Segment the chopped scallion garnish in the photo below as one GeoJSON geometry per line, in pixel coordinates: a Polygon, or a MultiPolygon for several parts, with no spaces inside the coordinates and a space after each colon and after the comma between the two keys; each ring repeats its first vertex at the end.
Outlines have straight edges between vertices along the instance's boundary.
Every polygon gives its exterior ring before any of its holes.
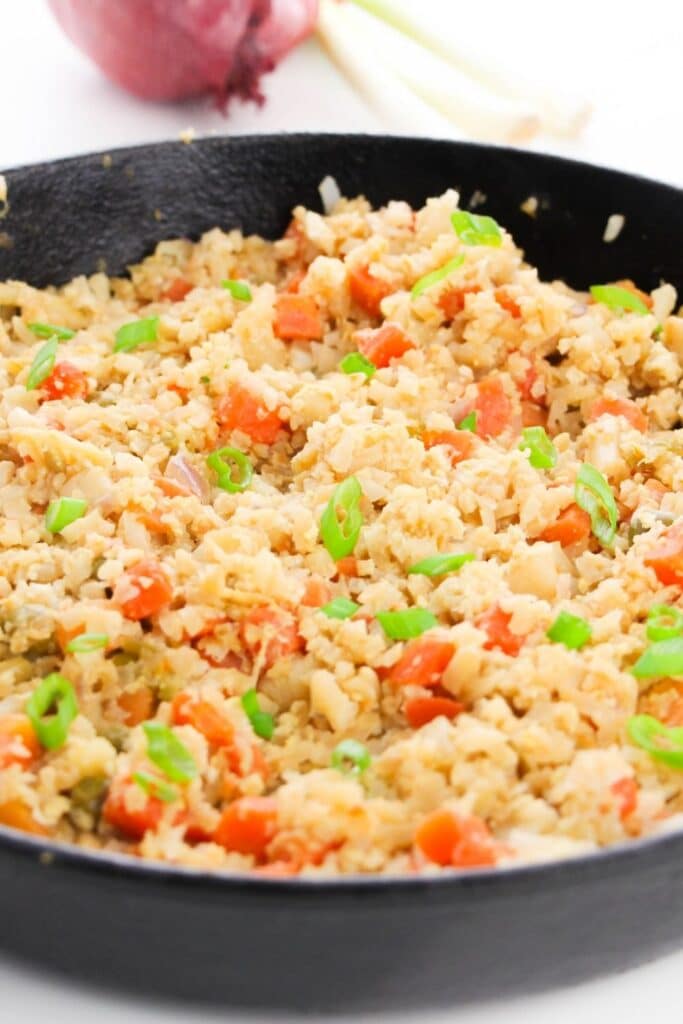
{"type": "Polygon", "coordinates": [[[360,502],[363,492],[360,484],[356,477],[352,476],[341,482],[335,489],[321,517],[320,530],[322,541],[328,552],[334,560],[338,561],[352,553],[358,541],[363,523],[363,517],[360,507],[360,502]]]}
{"type": "Polygon", "coordinates": [[[418,297],[429,288],[443,280],[464,263],[464,255],[460,254],[443,266],[421,277],[414,285],[411,291],[411,297],[414,299],[418,297]]]}
{"type": "Polygon", "coordinates": [[[109,640],[109,635],[102,633],[89,633],[85,632],[70,640],[66,646],[66,651],[70,653],[90,653],[107,647],[109,640]]]}
{"type": "Polygon", "coordinates": [[[533,426],[522,429],[522,439],[518,446],[521,451],[529,450],[529,462],[532,467],[539,469],[549,469],[556,465],[558,456],[557,451],[553,443],[542,426],[533,426]]]}
{"type": "Polygon", "coordinates": [[[552,641],[564,644],[569,650],[579,650],[588,642],[592,634],[592,629],[587,620],[566,611],[560,611],[552,625],[547,631],[546,636],[552,641]]]}
{"type": "Polygon", "coordinates": [[[632,674],[638,678],[646,678],[662,676],[683,676],[683,636],[676,636],[671,638],[652,643],[642,654],[632,669],[632,674]]]}
{"type": "Polygon", "coordinates": [[[42,746],[49,750],[59,749],[65,743],[71,724],[78,714],[78,704],[74,688],[71,682],[58,673],[52,673],[43,679],[26,704],[25,711],[42,746]]]}
{"type": "Polygon", "coordinates": [[[65,497],[54,500],[48,506],[45,516],[45,528],[52,533],[59,533],[74,522],[83,517],[87,510],[87,502],[82,499],[65,497]]]}
{"type": "Polygon", "coordinates": [[[362,743],[352,739],[347,739],[340,742],[334,749],[331,756],[331,767],[348,774],[360,775],[370,767],[372,759],[370,753],[362,743]]]}
{"type": "Polygon", "coordinates": [[[346,355],[341,361],[339,365],[340,369],[346,374],[363,373],[368,379],[372,377],[376,371],[377,367],[360,352],[354,352],[346,355]]]}
{"type": "Polygon", "coordinates": [[[241,704],[249,720],[255,734],[264,739],[270,740],[273,736],[275,725],[273,715],[260,709],[257,690],[253,688],[243,694],[241,698],[241,704]]]}
{"type": "Polygon", "coordinates": [[[321,607],[320,611],[328,617],[333,619],[344,620],[349,618],[357,612],[360,606],[355,602],[342,596],[334,598],[326,604],[321,607]]]}
{"type": "Polygon", "coordinates": [[[376,617],[387,637],[396,640],[404,640],[418,637],[428,630],[438,625],[438,621],[435,615],[427,609],[418,607],[400,611],[383,611],[377,612],[376,617]]]}
{"type": "Polygon", "coordinates": [[[612,311],[621,313],[626,312],[633,312],[643,315],[648,315],[651,311],[639,297],[631,291],[616,285],[594,285],[589,289],[595,301],[607,306],[612,311]]]}
{"type": "Polygon", "coordinates": [[[59,342],[58,337],[52,337],[39,350],[34,357],[30,367],[27,379],[26,386],[27,391],[35,390],[48,378],[54,368],[59,342]]]}
{"type": "Polygon", "coordinates": [[[473,410],[465,416],[457,426],[458,429],[463,431],[476,432],[477,422],[477,410],[473,410]]]}
{"type": "Polygon", "coordinates": [[[38,337],[43,338],[50,338],[54,337],[60,340],[68,340],[74,337],[76,332],[68,328],[47,323],[35,322],[28,325],[30,330],[38,337]]]}
{"type": "Polygon", "coordinates": [[[615,538],[618,520],[618,512],[615,499],[609,484],[603,474],[590,464],[584,463],[580,468],[576,478],[575,489],[575,501],[589,515],[591,520],[592,532],[604,547],[611,547],[615,538]]]}
{"type": "Polygon", "coordinates": [[[434,577],[445,575],[457,571],[465,564],[474,560],[475,556],[471,553],[454,553],[437,555],[428,557],[415,564],[408,569],[408,574],[416,574],[434,577]]]}
{"type": "Polygon", "coordinates": [[[502,244],[502,236],[499,225],[492,217],[485,215],[480,215],[461,210],[457,210],[452,213],[451,218],[452,225],[456,233],[463,243],[467,245],[484,245],[498,247],[502,244]]]}
{"type": "Polygon", "coordinates": [[[143,729],[147,738],[147,756],[170,780],[180,783],[190,782],[198,773],[197,766],[191,754],[169,727],[155,721],[151,721],[143,723],[143,729]]]}
{"type": "Polygon", "coordinates": [[[232,297],[240,301],[247,302],[252,301],[252,293],[248,285],[238,280],[232,279],[226,279],[221,281],[221,286],[225,289],[229,291],[232,297]]]}
{"type": "Polygon", "coordinates": [[[645,750],[654,759],[661,762],[674,770],[683,770],[683,727],[668,727],[653,716],[642,714],[632,716],[627,723],[628,734],[633,743],[645,750]]]}
{"type": "Polygon", "coordinates": [[[176,788],[146,772],[139,771],[132,774],[132,778],[140,787],[145,793],[166,803],[171,803],[175,801],[179,798],[179,792],[176,788]]]}
{"type": "Polygon", "coordinates": [[[225,446],[210,454],[206,459],[207,464],[216,474],[218,487],[231,493],[243,492],[248,488],[253,478],[253,466],[246,454],[234,447],[225,446]]]}
{"type": "Polygon", "coordinates": [[[663,604],[656,604],[649,610],[646,631],[648,639],[653,642],[659,642],[672,639],[683,634],[683,612],[674,606],[663,604]]]}
{"type": "Polygon", "coordinates": [[[127,323],[118,329],[115,336],[114,352],[130,352],[142,344],[156,341],[158,336],[159,316],[154,316],[127,323]]]}

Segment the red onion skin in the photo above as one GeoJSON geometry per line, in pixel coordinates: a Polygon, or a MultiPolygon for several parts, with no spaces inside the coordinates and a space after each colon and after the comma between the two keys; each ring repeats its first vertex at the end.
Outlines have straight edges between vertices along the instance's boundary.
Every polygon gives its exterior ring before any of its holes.
{"type": "Polygon", "coordinates": [[[128,91],[144,99],[168,101],[182,100],[212,92],[222,106],[231,95],[260,100],[259,80],[262,74],[272,69],[278,60],[312,30],[317,12],[317,0],[49,0],[51,9],[69,38],[100,67],[107,76],[128,91]]]}

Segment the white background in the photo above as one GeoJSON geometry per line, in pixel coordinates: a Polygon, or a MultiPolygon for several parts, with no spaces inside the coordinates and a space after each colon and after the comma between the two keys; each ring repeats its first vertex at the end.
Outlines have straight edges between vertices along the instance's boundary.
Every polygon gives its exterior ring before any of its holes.
{"type": "MultiPolygon", "coordinates": [[[[644,3],[586,0],[549,4],[531,0],[477,0],[476,5],[449,0],[408,0],[423,17],[465,40],[472,51],[495,57],[499,52],[540,77],[549,90],[556,84],[591,97],[595,113],[579,141],[538,140],[533,146],[642,173],[683,185],[683,156],[681,152],[681,54],[683,50],[683,17],[680,5],[657,0],[644,3]]],[[[141,104],[107,83],[59,34],[42,0],[3,0],[0,10],[0,168],[91,150],[174,137],[190,126],[199,134],[290,130],[391,131],[330,64],[313,41],[301,46],[266,82],[266,107],[235,106],[228,121],[203,103],[172,107],[141,104]]],[[[410,1018],[428,1024],[455,1019],[461,1024],[538,1024],[614,1020],[630,1024],[679,1005],[683,952],[619,976],[538,997],[410,1018]]],[[[20,967],[0,958],[0,1020],[28,1024],[91,1024],[172,1024],[237,1020],[237,1014],[137,1002],[72,986],[43,976],[39,970],[20,967]]]]}

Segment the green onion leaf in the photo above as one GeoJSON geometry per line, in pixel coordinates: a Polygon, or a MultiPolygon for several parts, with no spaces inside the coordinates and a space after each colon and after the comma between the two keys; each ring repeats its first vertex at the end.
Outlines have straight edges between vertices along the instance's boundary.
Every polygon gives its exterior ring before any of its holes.
{"type": "Polygon", "coordinates": [[[463,243],[467,245],[484,245],[498,247],[502,244],[502,235],[499,226],[495,220],[489,216],[475,214],[465,211],[457,210],[451,214],[452,225],[456,233],[463,243]]]}
{"type": "Polygon", "coordinates": [[[372,377],[376,371],[377,367],[360,352],[354,352],[346,355],[341,361],[339,365],[340,369],[346,374],[363,373],[368,379],[372,377]]]}
{"type": "Polygon", "coordinates": [[[131,778],[142,788],[145,793],[166,803],[171,803],[177,800],[180,794],[176,788],[146,772],[134,772],[131,778]]]}
{"type": "Polygon", "coordinates": [[[605,477],[595,467],[585,462],[580,468],[576,478],[575,489],[575,501],[590,516],[593,533],[604,547],[611,547],[615,538],[618,519],[618,512],[613,493],[605,477]]]}
{"type": "Polygon", "coordinates": [[[33,360],[27,377],[26,388],[27,391],[35,390],[49,377],[54,367],[59,342],[59,338],[53,337],[42,346],[36,354],[33,360]]]}
{"type": "Polygon", "coordinates": [[[71,682],[58,673],[52,673],[43,679],[26,704],[25,711],[43,748],[50,750],[59,749],[65,743],[71,724],[78,714],[78,704],[74,688],[71,682]]]}
{"type": "Polygon", "coordinates": [[[633,716],[627,722],[627,731],[632,742],[646,751],[652,758],[665,764],[675,770],[683,770],[683,727],[668,727],[653,716],[642,714],[633,716]]]}
{"type": "Polygon", "coordinates": [[[45,528],[52,533],[59,533],[68,526],[84,516],[88,508],[86,500],[75,498],[60,498],[49,503],[45,516],[45,528]]]}
{"type": "Polygon", "coordinates": [[[272,738],[275,726],[273,716],[269,713],[261,710],[259,704],[257,691],[253,688],[241,696],[241,704],[252,726],[254,733],[262,738],[269,740],[272,738]]]}
{"type": "Polygon", "coordinates": [[[652,644],[642,654],[631,670],[634,676],[638,678],[647,678],[661,676],[678,676],[683,675],[683,636],[677,636],[672,638],[659,641],[652,644]]]}
{"type": "Polygon", "coordinates": [[[473,553],[455,553],[430,556],[415,564],[408,569],[408,574],[416,574],[435,577],[458,571],[463,565],[476,559],[473,553]]]}
{"type": "Polygon", "coordinates": [[[358,540],[363,523],[363,518],[360,506],[360,502],[363,492],[360,484],[356,477],[352,476],[341,482],[335,489],[321,517],[320,530],[322,541],[329,554],[336,562],[353,553],[358,540]]]}
{"type": "Polygon", "coordinates": [[[334,598],[329,602],[321,607],[320,611],[328,617],[333,619],[344,620],[349,618],[357,612],[360,606],[353,601],[342,596],[334,598]]]}
{"type": "Polygon", "coordinates": [[[457,426],[457,429],[472,432],[476,432],[477,422],[477,410],[473,410],[468,414],[467,414],[457,426]]]}
{"type": "Polygon", "coordinates": [[[360,775],[370,767],[372,759],[370,753],[362,743],[352,739],[347,739],[340,742],[334,749],[331,756],[331,766],[336,769],[347,774],[360,775]]]}
{"type": "Polygon", "coordinates": [[[45,323],[35,322],[28,325],[29,329],[38,337],[43,338],[50,338],[54,337],[60,340],[68,340],[74,337],[76,332],[68,328],[45,323]]]}
{"type": "Polygon", "coordinates": [[[221,286],[230,292],[231,296],[239,301],[248,302],[252,301],[252,293],[248,285],[240,281],[232,279],[226,279],[221,281],[221,286]]]}
{"type": "Polygon", "coordinates": [[[621,313],[626,312],[634,312],[645,316],[652,312],[639,297],[629,290],[615,285],[594,285],[589,289],[595,301],[607,306],[612,311],[621,313]]]}
{"type": "Polygon", "coordinates": [[[671,639],[683,635],[683,612],[676,607],[664,604],[656,604],[649,610],[646,628],[647,637],[650,641],[657,642],[671,639]]]}
{"type": "Polygon", "coordinates": [[[248,488],[253,478],[253,465],[247,456],[237,448],[227,446],[219,449],[208,456],[206,460],[207,464],[217,474],[217,486],[222,489],[231,493],[243,492],[248,488]]]}
{"type": "Polygon", "coordinates": [[[376,614],[376,618],[380,623],[387,637],[396,640],[404,640],[419,637],[426,631],[438,625],[438,621],[435,615],[429,610],[420,607],[416,607],[402,611],[381,611],[376,614]]]}
{"type": "Polygon", "coordinates": [[[555,466],[558,457],[556,448],[548,436],[544,428],[540,426],[533,426],[522,429],[522,439],[519,445],[519,450],[529,450],[529,461],[532,467],[539,469],[549,469],[555,466]]]}
{"type": "Polygon", "coordinates": [[[158,315],[128,323],[119,328],[115,336],[114,352],[130,352],[142,344],[157,341],[159,322],[158,315]]]}
{"type": "Polygon", "coordinates": [[[199,379],[201,383],[205,384],[209,384],[210,382],[210,377],[207,375],[201,375],[199,379]]]}
{"type": "Polygon", "coordinates": [[[552,641],[564,644],[569,650],[579,650],[588,642],[592,634],[592,628],[587,621],[566,611],[560,611],[552,625],[547,631],[546,636],[552,641]]]}
{"type": "Polygon", "coordinates": [[[101,649],[106,648],[109,642],[109,635],[101,633],[89,633],[85,632],[71,639],[67,644],[66,649],[68,653],[89,653],[101,649]]]}
{"type": "Polygon", "coordinates": [[[191,754],[168,726],[155,721],[150,721],[143,724],[143,729],[147,738],[147,756],[164,774],[173,781],[181,783],[188,782],[198,774],[197,766],[191,754]]]}
{"type": "Polygon", "coordinates": [[[444,279],[463,264],[465,258],[462,253],[443,266],[421,277],[414,285],[411,291],[411,296],[414,300],[425,291],[444,279]]]}

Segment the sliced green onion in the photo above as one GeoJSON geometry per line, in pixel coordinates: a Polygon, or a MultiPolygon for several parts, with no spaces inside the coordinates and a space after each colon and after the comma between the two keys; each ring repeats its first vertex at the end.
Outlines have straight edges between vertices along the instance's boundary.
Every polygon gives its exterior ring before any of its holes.
{"type": "Polygon", "coordinates": [[[341,361],[339,365],[340,369],[346,374],[363,373],[368,379],[372,377],[376,371],[377,367],[360,352],[354,352],[346,355],[341,361]]]}
{"type": "Polygon", "coordinates": [[[54,367],[59,343],[59,338],[53,337],[42,346],[36,354],[31,364],[28,375],[26,385],[26,390],[29,391],[36,389],[44,382],[51,373],[54,367]]]}
{"type": "Polygon", "coordinates": [[[50,338],[54,337],[60,340],[68,340],[74,337],[76,332],[68,328],[40,322],[35,322],[28,325],[30,330],[38,337],[43,338],[50,338]]]}
{"type": "Polygon", "coordinates": [[[115,336],[114,352],[129,352],[135,349],[140,345],[149,342],[153,342],[157,340],[159,324],[159,316],[154,316],[127,323],[118,329],[115,336]]]}
{"type": "Polygon", "coordinates": [[[221,281],[221,286],[225,289],[229,291],[232,297],[240,301],[247,302],[252,301],[252,293],[248,285],[240,281],[232,279],[226,279],[221,281]]]}
{"type": "Polygon", "coordinates": [[[146,772],[141,771],[133,773],[132,778],[136,782],[145,793],[166,803],[171,803],[177,800],[180,794],[176,788],[146,772]]]}
{"type": "Polygon", "coordinates": [[[435,577],[458,571],[463,565],[476,559],[473,553],[454,553],[431,556],[426,558],[415,564],[408,569],[408,574],[416,574],[435,577]]]}
{"type": "Polygon", "coordinates": [[[347,739],[340,742],[334,749],[331,756],[331,767],[348,774],[360,775],[370,767],[372,759],[370,753],[362,743],[352,739],[347,739]]]}
{"type": "Polygon", "coordinates": [[[356,546],[363,523],[363,518],[360,506],[360,500],[363,494],[361,486],[356,477],[352,476],[341,482],[335,489],[321,517],[320,524],[320,531],[323,544],[333,559],[337,561],[351,554],[356,546]]]}
{"type": "Polygon", "coordinates": [[[89,653],[101,649],[106,648],[109,642],[109,635],[101,633],[89,633],[85,632],[70,640],[65,647],[68,653],[89,653]]]}
{"type": "Polygon", "coordinates": [[[147,738],[147,756],[165,775],[173,781],[181,783],[188,782],[198,774],[197,766],[191,754],[168,726],[155,721],[143,723],[143,729],[147,738]]]}
{"type": "Polygon", "coordinates": [[[633,716],[627,722],[627,731],[632,742],[646,751],[654,759],[660,761],[675,770],[683,770],[683,727],[668,727],[653,716],[642,714],[633,716]]]}
{"type": "Polygon", "coordinates": [[[552,641],[564,644],[569,650],[579,650],[588,642],[592,634],[592,628],[587,621],[566,611],[560,611],[552,625],[547,631],[546,636],[552,641]]]}
{"type": "Polygon", "coordinates": [[[349,618],[357,612],[360,606],[353,601],[342,596],[334,598],[329,602],[321,607],[320,611],[328,617],[333,619],[344,620],[349,618]]]}
{"type": "Polygon", "coordinates": [[[71,724],[78,715],[78,705],[75,691],[71,682],[58,673],[52,673],[43,679],[26,704],[25,711],[43,748],[50,750],[59,749],[65,743],[71,724]]]}
{"type": "Polygon", "coordinates": [[[438,624],[436,616],[429,610],[419,607],[399,611],[381,611],[376,614],[376,618],[380,623],[387,637],[396,640],[404,640],[418,637],[438,624]]]}
{"type": "Polygon", "coordinates": [[[639,297],[629,290],[615,285],[593,285],[590,289],[591,294],[596,301],[606,306],[614,312],[634,312],[645,316],[652,312],[639,297]]]}
{"type": "Polygon", "coordinates": [[[618,518],[618,513],[615,499],[611,489],[604,475],[590,464],[584,463],[580,468],[576,478],[575,489],[575,499],[580,508],[587,512],[591,520],[592,532],[604,547],[612,547],[616,533],[618,518]]]}
{"type": "Polygon", "coordinates": [[[217,474],[217,486],[222,489],[231,493],[243,492],[248,488],[253,478],[253,465],[247,456],[237,448],[227,446],[219,449],[208,456],[206,460],[207,464],[217,474]]]}
{"type": "Polygon", "coordinates": [[[45,516],[45,528],[52,533],[59,533],[68,526],[84,516],[88,508],[86,500],[75,498],[60,498],[49,503],[45,516]]]}
{"type": "Polygon", "coordinates": [[[523,451],[529,449],[529,461],[532,467],[539,469],[548,469],[556,466],[558,455],[555,447],[542,426],[533,426],[522,429],[522,439],[518,447],[523,451]]]}
{"type": "Polygon", "coordinates": [[[456,210],[451,215],[452,226],[460,239],[467,245],[484,245],[498,247],[502,244],[502,236],[499,225],[491,216],[474,214],[466,211],[456,210]]]}
{"type": "Polygon", "coordinates": [[[663,640],[654,643],[644,651],[632,669],[632,674],[638,678],[647,678],[661,676],[678,676],[683,675],[683,636],[679,636],[663,640]]]}
{"type": "Polygon", "coordinates": [[[411,291],[411,296],[414,300],[425,291],[441,281],[462,265],[465,258],[462,253],[443,266],[421,277],[414,285],[411,291]]]}
{"type": "Polygon", "coordinates": [[[477,410],[473,410],[465,416],[457,426],[457,429],[472,432],[476,432],[477,422],[477,410]]]}
{"type": "Polygon", "coordinates": [[[663,604],[656,604],[649,610],[646,631],[648,639],[653,642],[658,642],[675,638],[683,634],[683,612],[674,606],[663,604]]]}
{"type": "Polygon", "coordinates": [[[272,738],[275,726],[273,715],[260,709],[257,691],[253,688],[244,694],[241,699],[242,706],[252,726],[254,733],[262,738],[269,740],[272,738]]]}
{"type": "Polygon", "coordinates": [[[201,383],[205,384],[209,384],[210,382],[210,377],[207,375],[201,375],[199,379],[201,383]]]}

